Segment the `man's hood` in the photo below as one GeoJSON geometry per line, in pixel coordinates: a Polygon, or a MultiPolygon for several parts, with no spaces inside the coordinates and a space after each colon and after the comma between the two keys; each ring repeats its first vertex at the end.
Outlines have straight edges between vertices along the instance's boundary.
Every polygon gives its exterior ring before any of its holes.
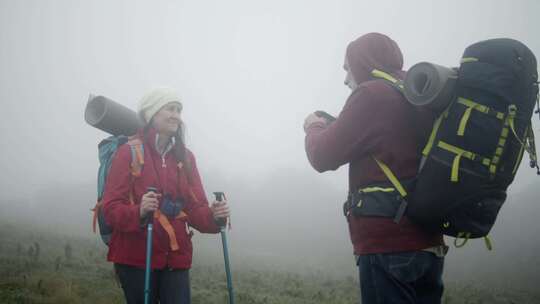
{"type": "Polygon", "coordinates": [[[348,46],[346,52],[346,58],[354,80],[358,84],[372,79],[371,72],[374,68],[388,73],[392,73],[401,70],[403,66],[403,57],[400,49],[396,42],[384,35],[379,33],[368,33],[351,42],[348,46]]]}

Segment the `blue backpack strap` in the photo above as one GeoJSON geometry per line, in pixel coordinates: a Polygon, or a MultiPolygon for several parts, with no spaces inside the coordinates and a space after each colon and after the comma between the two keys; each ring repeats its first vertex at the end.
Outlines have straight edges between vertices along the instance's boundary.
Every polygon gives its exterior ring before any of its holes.
{"type": "MultiPolygon", "coordinates": [[[[122,135],[118,136],[112,136],[102,140],[98,146],[99,158],[100,165],[98,172],[98,180],[97,184],[98,198],[96,206],[91,210],[94,212],[93,225],[93,231],[96,232],[96,224],[99,224],[100,233],[105,244],[108,244],[112,233],[112,228],[106,224],[101,208],[102,206],[102,197],[105,189],[105,185],[112,161],[116,152],[121,145],[128,143],[130,146],[132,156],[132,160],[130,170],[133,176],[139,176],[144,162],[144,151],[142,141],[136,137],[128,137],[122,135]]],[[[132,204],[133,202],[133,192],[130,188],[129,199],[132,204]]]]}
{"type": "Polygon", "coordinates": [[[110,234],[110,228],[105,227],[103,224],[104,222],[101,217],[100,210],[102,206],[102,198],[105,188],[106,179],[114,156],[119,146],[127,142],[127,137],[123,136],[111,136],[101,141],[98,146],[98,154],[100,166],[98,170],[97,191],[97,202],[95,206],[92,210],[94,214],[92,224],[94,233],[96,230],[96,225],[99,221],[100,233],[105,243],[108,244],[108,239],[106,240],[110,234]]]}
{"type": "Polygon", "coordinates": [[[98,171],[98,175],[97,192],[98,201],[100,201],[104,192],[105,182],[114,156],[119,146],[127,142],[128,138],[124,136],[112,136],[107,138],[100,142],[98,146],[99,159],[100,165],[98,171]]]}

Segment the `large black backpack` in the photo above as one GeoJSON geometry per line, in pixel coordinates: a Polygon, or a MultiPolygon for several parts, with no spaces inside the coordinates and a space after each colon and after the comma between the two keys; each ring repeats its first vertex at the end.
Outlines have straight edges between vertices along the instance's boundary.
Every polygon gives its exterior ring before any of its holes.
{"type": "Polygon", "coordinates": [[[436,121],[428,143],[424,150],[425,162],[418,176],[414,190],[410,196],[410,202],[407,214],[410,218],[434,230],[440,231],[447,235],[468,238],[484,237],[488,234],[506,197],[506,189],[512,182],[521,162],[524,151],[529,153],[532,167],[538,168],[535,151],[534,138],[531,120],[535,103],[538,103],[538,85],[537,64],[534,54],[523,44],[513,39],[493,39],[472,44],[465,51],[459,68],[454,100],[436,121]]]}
{"type": "MultiPolygon", "coordinates": [[[[506,198],[506,190],[513,181],[525,151],[529,154],[531,167],[538,169],[531,119],[535,103],[538,107],[538,84],[537,63],[534,54],[523,44],[513,39],[492,39],[473,44],[466,49],[457,73],[458,77],[450,102],[437,119],[423,153],[422,166],[412,186],[403,187],[384,163],[376,159],[378,164],[401,195],[401,205],[395,218],[399,219],[403,211],[411,219],[429,230],[462,239],[485,237],[489,248],[488,235],[506,198]]],[[[375,70],[374,76],[390,80],[396,88],[403,92],[403,82],[375,70]]]]}

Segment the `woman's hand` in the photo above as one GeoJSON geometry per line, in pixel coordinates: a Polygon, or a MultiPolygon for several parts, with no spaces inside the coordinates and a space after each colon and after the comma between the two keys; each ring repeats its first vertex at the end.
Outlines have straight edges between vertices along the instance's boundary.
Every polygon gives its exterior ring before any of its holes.
{"type": "Polygon", "coordinates": [[[224,220],[230,216],[230,211],[226,200],[222,200],[224,201],[215,201],[211,204],[210,208],[212,212],[213,216],[216,221],[224,220]]]}
{"type": "Polygon", "coordinates": [[[156,193],[152,191],[149,191],[142,196],[140,206],[140,220],[144,219],[150,214],[157,210],[159,205],[159,201],[158,201],[161,196],[161,194],[156,193]]]}

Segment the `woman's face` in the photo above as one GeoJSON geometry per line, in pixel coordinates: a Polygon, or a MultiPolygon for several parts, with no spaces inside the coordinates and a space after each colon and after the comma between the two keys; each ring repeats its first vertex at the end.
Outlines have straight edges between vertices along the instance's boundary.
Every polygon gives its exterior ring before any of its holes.
{"type": "Polygon", "coordinates": [[[180,126],[181,122],[181,114],[182,108],[181,104],[175,102],[171,102],[162,107],[154,116],[152,119],[152,125],[160,135],[161,134],[169,136],[173,136],[178,130],[180,126]]]}

